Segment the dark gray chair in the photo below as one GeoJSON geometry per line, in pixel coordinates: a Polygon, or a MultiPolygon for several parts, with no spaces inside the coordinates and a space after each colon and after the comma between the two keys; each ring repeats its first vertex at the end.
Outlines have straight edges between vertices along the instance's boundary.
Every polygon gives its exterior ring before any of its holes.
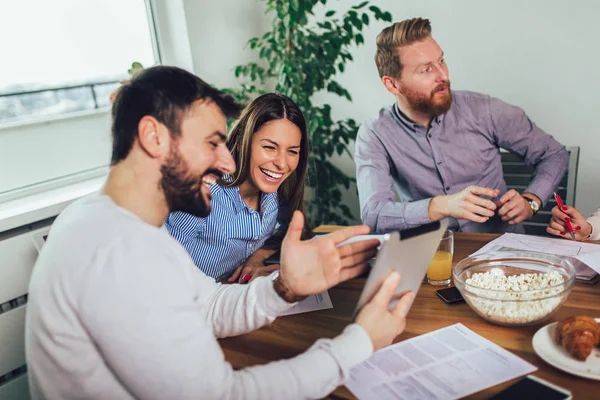
{"type": "MultiPolygon", "coordinates": [[[[522,193],[532,179],[533,167],[525,164],[522,158],[517,155],[501,150],[501,159],[504,179],[509,189],[514,189],[522,193]]],[[[560,195],[567,205],[575,205],[576,187],[580,148],[577,146],[567,148],[569,155],[569,167],[558,186],[557,193],[560,195]]],[[[542,236],[548,236],[546,228],[551,218],[551,209],[557,204],[552,197],[541,210],[529,221],[524,222],[524,227],[527,234],[542,236]]]]}

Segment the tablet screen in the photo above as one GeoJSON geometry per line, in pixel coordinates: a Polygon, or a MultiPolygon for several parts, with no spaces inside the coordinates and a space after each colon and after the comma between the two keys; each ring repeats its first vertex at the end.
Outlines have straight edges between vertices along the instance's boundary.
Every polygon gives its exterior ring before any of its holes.
{"type": "Polygon", "coordinates": [[[394,271],[399,272],[401,276],[401,280],[395,292],[395,298],[388,307],[392,310],[400,296],[410,291],[417,293],[424,278],[428,267],[437,249],[441,239],[447,228],[448,223],[445,219],[403,231],[399,231],[386,234],[383,244],[378,254],[374,265],[370,272],[357,305],[356,313],[372,298],[379,289],[385,279],[394,271]]]}

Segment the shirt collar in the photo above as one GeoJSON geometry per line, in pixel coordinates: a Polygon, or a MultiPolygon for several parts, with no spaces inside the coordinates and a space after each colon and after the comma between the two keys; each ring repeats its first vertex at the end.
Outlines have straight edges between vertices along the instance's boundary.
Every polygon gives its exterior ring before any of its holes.
{"type": "MultiPolygon", "coordinates": [[[[423,126],[413,121],[409,118],[401,111],[396,103],[394,103],[393,110],[393,114],[402,125],[407,128],[414,132],[418,129],[423,127],[423,126]]],[[[432,119],[431,123],[441,124],[446,114],[442,114],[437,116],[432,119]]]]}
{"type": "MultiPolygon", "coordinates": [[[[224,192],[231,200],[234,206],[234,210],[238,213],[242,212],[246,209],[250,210],[250,208],[244,201],[239,193],[239,186],[221,186],[224,192]]],[[[260,211],[261,215],[265,215],[265,214],[272,210],[277,209],[278,205],[278,196],[277,191],[273,193],[261,193],[260,204],[260,211]]]]}
{"type": "Polygon", "coordinates": [[[421,125],[413,121],[404,114],[399,108],[397,104],[398,103],[394,103],[393,109],[393,113],[396,118],[400,124],[402,124],[405,128],[409,129],[413,132],[414,132],[421,127],[421,125]]]}
{"type": "Polygon", "coordinates": [[[260,205],[261,215],[263,216],[273,211],[277,211],[279,207],[278,192],[272,193],[262,193],[261,198],[261,207],[260,205]]]}
{"type": "Polygon", "coordinates": [[[236,213],[240,213],[247,206],[239,194],[239,186],[220,186],[225,194],[231,201],[233,205],[234,209],[236,213]]]}

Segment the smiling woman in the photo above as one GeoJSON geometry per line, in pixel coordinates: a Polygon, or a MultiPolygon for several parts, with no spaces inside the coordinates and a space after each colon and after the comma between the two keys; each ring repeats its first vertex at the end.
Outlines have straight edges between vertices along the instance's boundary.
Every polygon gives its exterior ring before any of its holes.
{"type": "MultiPolygon", "coordinates": [[[[227,140],[227,146],[231,152],[237,168],[236,172],[225,176],[217,183],[211,185],[212,198],[210,215],[205,218],[197,218],[188,213],[178,212],[170,214],[165,223],[167,229],[187,250],[198,267],[206,274],[218,280],[230,277],[230,282],[245,283],[253,278],[271,273],[277,266],[265,267],[263,261],[278,249],[294,210],[303,211],[303,198],[308,156],[308,139],[304,116],[296,104],[286,96],[271,93],[260,96],[248,105],[233,128],[227,140]]],[[[304,238],[310,235],[305,222],[304,238]]]]}

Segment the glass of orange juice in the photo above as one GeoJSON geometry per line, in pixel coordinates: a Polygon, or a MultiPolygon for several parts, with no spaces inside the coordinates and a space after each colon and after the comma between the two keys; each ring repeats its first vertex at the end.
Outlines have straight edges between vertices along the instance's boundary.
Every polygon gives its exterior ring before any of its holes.
{"type": "Polygon", "coordinates": [[[452,231],[448,230],[444,233],[437,250],[429,266],[426,274],[428,283],[432,285],[440,286],[449,284],[451,279],[453,254],[454,252],[454,236],[452,231]]]}

